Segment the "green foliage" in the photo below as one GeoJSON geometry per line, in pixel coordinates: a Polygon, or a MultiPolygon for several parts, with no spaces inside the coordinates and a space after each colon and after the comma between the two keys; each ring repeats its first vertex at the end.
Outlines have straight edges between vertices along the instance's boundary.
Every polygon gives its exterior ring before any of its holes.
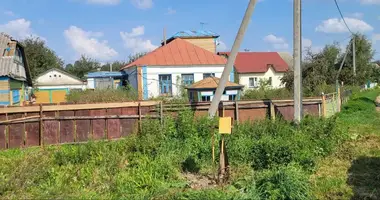
{"type": "Polygon", "coordinates": [[[280,99],[291,98],[292,96],[292,92],[285,88],[279,88],[277,89],[249,89],[245,91],[244,92],[241,98],[243,100],[250,100],[269,99],[280,99]]]}
{"type": "Polygon", "coordinates": [[[31,73],[32,80],[33,79],[34,79],[39,75],[45,72],[50,69],[55,68],[61,68],[62,70],[63,65],[63,61],[56,54],[53,50],[46,46],[46,45],[45,41],[37,37],[29,37],[22,41],[21,42],[21,43],[24,47],[25,53],[31,73]]]}
{"type": "Polygon", "coordinates": [[[84,79],[86,74],[90,72],[96,71],[97,69],[101,67],[100,64],[100,63],[95,60],[90,58],[83,55],[82,55],[80,59],[74,62],[76,63],[72,64],[68,64],[65,69],[70,73],[82,79],[84,79]]]}
{"type": "Polygon", "coordinates": [[[102,103],[119,102],[132,101],[137,100],[138,96],[136,91],[131,88],[119,88],[117,89],[98,89],[94,90],[76,91],[69,91],[71,92],[66,95],[66,101],[70,103],[102,103]]]}

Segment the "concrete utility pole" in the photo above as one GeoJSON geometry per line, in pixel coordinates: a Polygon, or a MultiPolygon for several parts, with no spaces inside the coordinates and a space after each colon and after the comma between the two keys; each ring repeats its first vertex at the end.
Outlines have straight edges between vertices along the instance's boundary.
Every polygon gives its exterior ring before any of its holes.
{"type": "Polygon", "coordinates": [[[352,46],[353,50],[352,48],[353,54],[353,72],[355,78],[356,76],[356,46],[355,42],[356,43],[355,39],[355,35],[353,35],[353,48],[352,46]]]}
{"type": "Polygon", "coordinates": [[[303,105],[302,104],[302,81],[301,58],[301,44],[301,0],[294,0],[293,21],[294,19],[293,26],[294,30],[293,37],[294,35],[293,42],[293,52],[294,74],[294,120],[297,124],[301,121],[303,113],[302,110],[303,105]]]}
{"type": "Polygon", "coordinates": [[[257,0],[250,0],[243,19],[236,37],[229,56],[228,59],[227,63],[223,71],[222,76],[219,82],[218,87],[213,98],[211,105],[209,109],[208,113],[210,117],[214,117],[215,114],[218,108],[218,106],[227,82],[229,78],[229,75],[231,71],[238,53],[241,44],[243,40],[244,36],[245,33],[249,23],[256,4],[257,0]]]}

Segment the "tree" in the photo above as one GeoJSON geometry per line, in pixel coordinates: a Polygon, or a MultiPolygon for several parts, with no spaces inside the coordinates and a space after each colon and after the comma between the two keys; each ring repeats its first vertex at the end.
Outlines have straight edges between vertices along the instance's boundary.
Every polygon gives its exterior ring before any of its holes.
{"type": "MultiPolygon", "coordinates": [[[[120,71],[120,69],[124,67],[126,64],[127,66],[127,63],[122,61],[116,61],[112,63],[112,72],[113,71],[120,71]]],[[[107,63],[107,64],[102,65],[101,70],[104,71],[110,71],[110,66],[111,64],[107,63]]]]}
{"type": "Polygon", "coordinates": [[[74,65],[70,64],[66,65],[66,71],[82,79],[83,79],[86,74],[90,72],[95,71],[99,68],[101,67],[100,63],[95,60],[82,55],[80,59],[76,61],[75,61],[74,65]]]}
{"type": "Polygon", "coordinates": [[[52,68],[62,68],[64,63],[63,63],[62,59],[59,58],[54,51],[47,47],[45,41],[44,41],[37,37],[29,37],[22,41],[21,42],[21,43],[24,47],[25,53],[30,70],[32,79],[34,79],[40,74],[52,68]]]}
{"type": "Polygon", "coordinates": [[[148,53],[146,52],[139,52],[141,53],[137,53],[133,55],[129,55],[128,57],[128,61],[127,64],[129,64],[146,55],[148,53]]]}

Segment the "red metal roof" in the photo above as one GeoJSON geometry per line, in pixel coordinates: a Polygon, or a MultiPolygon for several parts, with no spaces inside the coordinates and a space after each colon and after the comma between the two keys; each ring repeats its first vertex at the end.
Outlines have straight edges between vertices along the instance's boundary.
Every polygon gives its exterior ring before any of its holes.
{"type": "MultiPolygon", "coordinates": [[[[285,62],[277,52],[239,52],[235,61],[235,62],[234,66],[238,73],[263,73],[267,72],[269,67],[268,65],[273,65],[273,69],[277,72],[286,72],[289,68],[288,64],[285,62]]],[[[229,56],[230,52],[220,52],[217,54],[221,55],[225,55],[229,56]]]]}
{"type": "Polygon", "coordinates": [[[122,68],[123,69],[133,66],[177,66],[200,65],[222,65],[226,64],[227,60],[220,56],[186,41],[182,39],[178,38],[166,45],[160,47],[144,56],[122,68]]]}

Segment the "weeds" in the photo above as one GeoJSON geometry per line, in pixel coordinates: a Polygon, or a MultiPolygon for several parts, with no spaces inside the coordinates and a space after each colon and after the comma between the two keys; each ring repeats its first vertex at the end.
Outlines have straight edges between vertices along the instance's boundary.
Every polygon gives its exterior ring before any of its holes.
{"type": "Polygon", "coordinates": [[[66,95],[66,101],[69,103],[100,103],[121,102],[137,100],[138,96],[136,91],[135,90],[131,88],[127,89],[123,88],[118,88],[120,89],[98,89],[94,90],[76,91],[72,91],[66,95]]]}

